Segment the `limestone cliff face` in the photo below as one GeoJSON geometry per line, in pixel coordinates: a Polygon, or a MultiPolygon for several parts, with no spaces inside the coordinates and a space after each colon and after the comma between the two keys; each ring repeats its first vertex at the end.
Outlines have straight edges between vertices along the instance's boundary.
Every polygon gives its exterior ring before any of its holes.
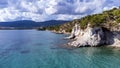
{"type": "Polygon", "coordinates": [[[95,27],[91,28],[89,24],[88,24],[87,28],[83,30],[84,29],[80,29],[80,26],[77,24],[73,27],[70,37],[67,38],[74,39],[76,39],[72,42],[68,43],[68,45],[77,47],[86,46],[98,46],[105,45],[109,45],[116,46],[114,45],[119,46],[120,46],[119,42],[120,44],[120,35],[119,31],[113,32],[110,31],[104,28],[99,27],[95,27]]]}

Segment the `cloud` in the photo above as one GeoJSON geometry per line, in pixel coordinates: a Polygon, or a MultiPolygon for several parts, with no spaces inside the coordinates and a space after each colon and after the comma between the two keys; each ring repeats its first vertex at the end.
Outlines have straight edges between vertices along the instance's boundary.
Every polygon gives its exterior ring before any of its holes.
{"type": "Polygon", "coordinates": [[[103,11],[104,10],[108,10],[114,7],[116,7],[120,6],[119,3],[120,5],[120,0],[3,0],[1,1],[0,2],[0,21],[5,21],[22,20],[26,20],[41,21],[49,20],[53,19],[58,20],[68,20],[77,19],[87,15],[99,13],[103,11]]]}
{"type": "Polygon", "coordinates": [[[0,9],[0,13],[1,17],[0,15],[0,21],[13,20],[20,16],[20,15],[19,11],[13,8],[14,7],[10,7],[8,8],[0,9]]]}
{"type": "Polygon", "coordinates": [[[68,20],[77,19],[81,19],[79,18],[83,17],[87,15],[70,15],[66,14],[68,15],[64,14],[61,14],[57,15],[56,21],[57,20],[68,20]]]}

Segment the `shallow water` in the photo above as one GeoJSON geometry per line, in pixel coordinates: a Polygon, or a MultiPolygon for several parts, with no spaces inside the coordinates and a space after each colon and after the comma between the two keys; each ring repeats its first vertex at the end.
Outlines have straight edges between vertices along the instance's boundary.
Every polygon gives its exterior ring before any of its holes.
{"type": "Polygon", "coordinates": [[[55,34],[51,32],[47,31],[26,30],[0,30],[0,68],[120,68],[120,48],[101,47],[92,47],[74,48],[66,48],[62,46],[64,44],[68,42],[68,40],[63,40],[63,38],[67,35],[61,34],[55,34]]]}

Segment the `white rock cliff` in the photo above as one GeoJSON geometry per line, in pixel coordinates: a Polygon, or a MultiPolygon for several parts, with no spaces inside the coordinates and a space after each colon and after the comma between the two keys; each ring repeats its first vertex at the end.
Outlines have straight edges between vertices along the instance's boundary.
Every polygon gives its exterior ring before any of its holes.
{"type": "Polygon", "coordinates": [[[96,46],[107,45],[120,47],[120,33],[118,32],[112,32],[104,28],[98,27],[91,28],[89,24],[88,24],[87,28],[83,30],[84,29],[80,29],[80,26],[77,24],[76,23],[72,30],[71,34],[68,38],[72,39],[76,39],[75,40],[69,43],[68,44],[68,45],[76,47],[89,46],[96,46]]]}

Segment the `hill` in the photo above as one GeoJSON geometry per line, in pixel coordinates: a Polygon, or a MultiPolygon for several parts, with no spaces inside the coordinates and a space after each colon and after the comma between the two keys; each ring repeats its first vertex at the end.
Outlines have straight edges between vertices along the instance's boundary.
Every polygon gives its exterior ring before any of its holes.
{"type": "Polygon", "coordinates": [[[71,32],[73,27],[74,27],[75,24],[79,24],[80,28],[82,29],[86,29],[88,24],[90,24],[90,27],[103,27],[113,31],[119,30],[120,32],[120,8],[113,8],[113,9],[105,11],[101,12],[103,13],[90,15],[84,17],[80,19],[76,19],[70,22],[66,23],[62,25],[50,27],[46,28],[50,30],[60,31],[67,32],[71,32]]]}
{"type": "Polygon", "coordinates": [[[63,24],[69,21],[56,20],[53,20],[41,22],[37,22],[29,20],[21,20],[19,21],[5,22],[0,22],[0,27],[3,28],[4,27],[5,28],[9,28],[7,27],[12,28],[10,27],[15,28],[34,28],[45,27],[58,25],[63,24]]]}

